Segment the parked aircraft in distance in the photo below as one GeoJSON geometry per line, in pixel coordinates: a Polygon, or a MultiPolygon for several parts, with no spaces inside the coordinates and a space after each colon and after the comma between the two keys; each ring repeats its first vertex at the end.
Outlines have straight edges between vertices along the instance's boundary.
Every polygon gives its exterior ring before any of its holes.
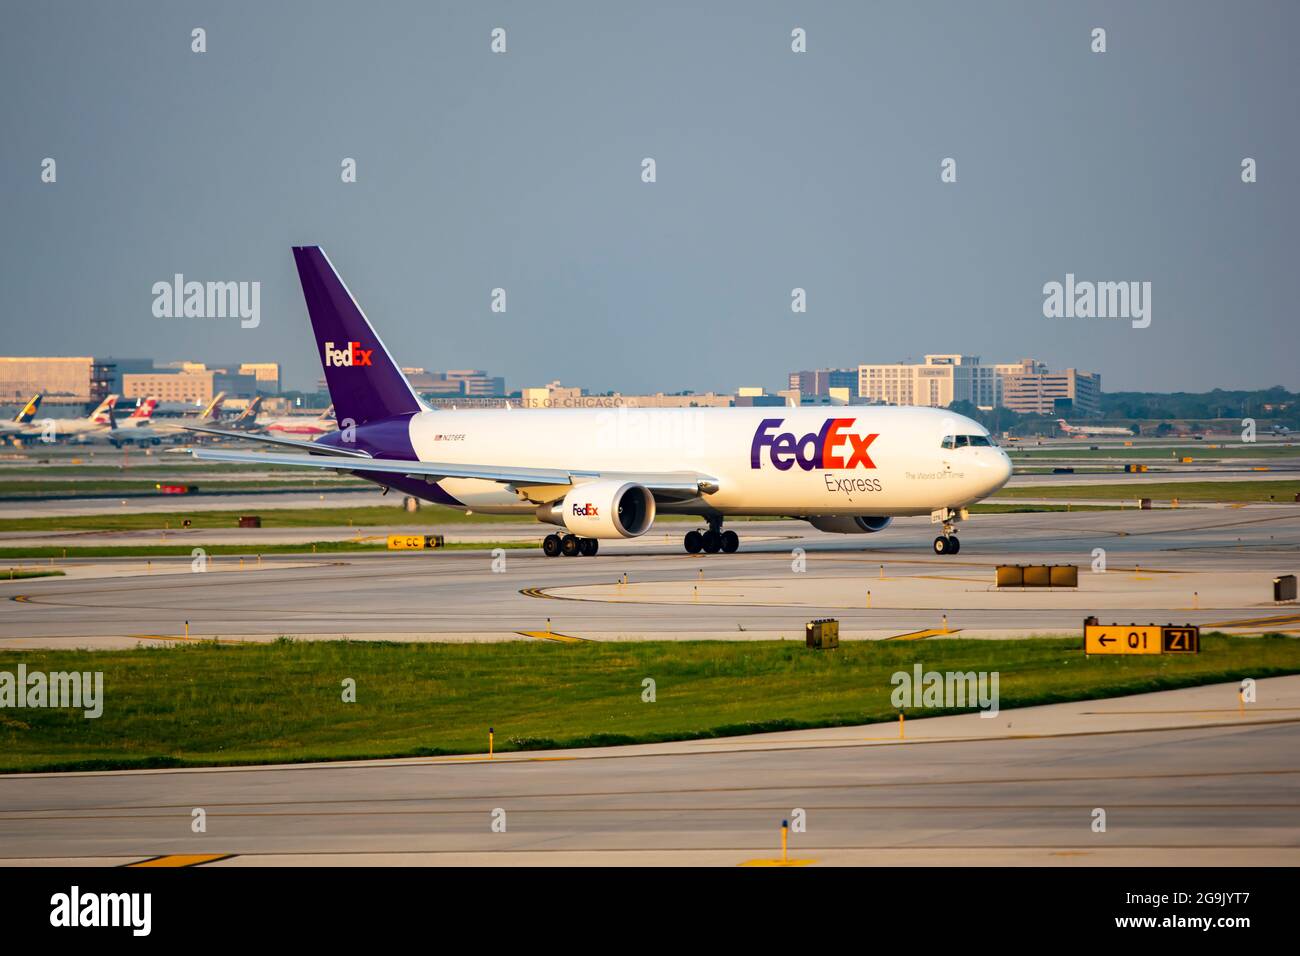
{"type": "Polygon", "coordinates": [[[43,398],[42,393],[37,393],[8,421],[0,422],[0,438],[8,438],[20,436],[22,432],[30,430],[30,424],[33,420],[43,398]]]}
{"type": "Polygon", "coordinates": [[[89,441],[93,435],[106,432],[111,427],[111,412],[118,398],[117,394],[110,394],[104,398],[88,416],[78,419],[65,419],[51,418],[29,421],[24,429],[19,430],[13,437],[24,442],[66,439],[76,442],[89,441]]]}
{"type": "Polygon", "coordinates": [[[1083,425],[1079,426],[1071,425],[1064,419],[1058,419],[1057,424],[1062,432],[1067,435],[1081,437],[1105,435],[1132,436],[1136,433],[1131,428],[1115,426],[1095,426],[1083,425]]]}

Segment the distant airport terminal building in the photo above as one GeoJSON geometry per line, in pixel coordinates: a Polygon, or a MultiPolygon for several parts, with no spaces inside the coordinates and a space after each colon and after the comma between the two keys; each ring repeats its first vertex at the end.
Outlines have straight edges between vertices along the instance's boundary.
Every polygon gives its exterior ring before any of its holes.
{"type": "Polygon", "coordinates": [[[83,405],[98,401],[108,393],[111,380],[111,368],[101,361],[89,356],[73,357],[0,357],[0,400],[7,402],[23,402],[39,391],[47,404],[83,405]]]}
{"type": "Polygon", "coordinates": [[[109,394],[118,394],[128,399],[154,397],[166,402],[205,404],[220,390],[232,398],[279,392],[279,363],[245,363],[236,367],[210,368],[202,363],[178,362],[159,367],[150,359],[77,356],[73,357],[0,357],[0,403],[24,402],[35,393],[41,393],[49,405],[95,405],[109,394]]]}

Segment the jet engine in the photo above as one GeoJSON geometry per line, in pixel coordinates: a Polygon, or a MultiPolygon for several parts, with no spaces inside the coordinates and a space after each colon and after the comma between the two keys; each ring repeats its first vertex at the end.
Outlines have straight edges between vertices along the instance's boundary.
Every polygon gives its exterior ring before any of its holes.
{"type": "Polygon", "coordinates": [[[542,521],[561,525],[575,535],[588,538],[626,538],[639,536],[649,529],[656,515],[655,499],[649,489],[639,484],[609,480],[597,480],[575,486],[561,501],[545,505],[538,509],[537,516],[542,521]]]}
{"type": "Polygon", "coordinates": [[[818,516],[805,519],[816,529],[825,532],[848,534],[860,534],[880,532],[892,523],[892,517],[828,516],[818,516]]]}

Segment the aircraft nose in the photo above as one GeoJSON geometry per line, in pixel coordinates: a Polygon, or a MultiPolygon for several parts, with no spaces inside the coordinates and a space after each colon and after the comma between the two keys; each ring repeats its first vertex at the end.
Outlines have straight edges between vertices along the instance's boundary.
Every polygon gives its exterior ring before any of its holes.
{"type": "Polygon", "coordinates": [[[1009,457],[1004,450],[998,448],[998,457],[994,464],[994,469],[996,482],[991,490],[995,491],[1006,485],[1013,473],[1013,465],[1009,457]]]}

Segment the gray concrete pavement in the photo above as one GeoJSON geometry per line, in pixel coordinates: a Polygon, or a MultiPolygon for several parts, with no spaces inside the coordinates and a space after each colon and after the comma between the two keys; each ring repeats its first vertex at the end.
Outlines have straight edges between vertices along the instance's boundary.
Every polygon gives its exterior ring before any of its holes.
{"type": "Polygon", "coordinates": [[[0,864],[121,864],[172,853],[222,858],[213,865],[331,864],[680,864],[735,865],[776,860],[780,821],[805,811],[807,831],[791,835],[789,858],[815,864],[1244,865],[1296,865],[1300,858],[1300,677],[1260,680],[1258,702],[1239,715],[1234,684],[1004,712],[991,720],[972,715],[909,721],[902,741],[894,723],[632,747],[482,756],[292,766],[0,777],[0,864]],[[191,832],[193,808],[205,809],[207,833],[191,832]],[[1096,808],[1106,810],[1105,833],[1092,828],[1096,808]],[[505,832],[493,832],[494,811],[505,811],[505,832]]]}
{"type": "MultiPolygon", "coordinates": [[[[742,551],[733,555],[687,555],[679,549],[683,527],[664,524],[642,539],[603,545],[596,558],[544,558],[539,551],[391,553],[269,557],[238,570],[238,558],[217,557],[218,573],[192,574],[190,558],[155,560],[147,574],[136,560],[124,576],[0,581],[0,634],[0,646],[50,646],[129,645],[140,636],[180,636],[187,620],[193,637],[351,636],[421,640],[503,638],[546,629],[586,639],[801,637],[806,620],[835,615],[846,638],[889,636],[947,625],[968,634],[1077,633],[1088,611],[1106,620],[1142,620],[1236,627],[1247,632],[1300,629],[1299,608],[1271,602],[1273,576],[1300,571],[1300,506],[1243,509],[978,515],[964,527],[960,555],[939,557],[929,550],[934,529],[923,519],[902,519],[877,536],[822,536],[799,522],[757,522],[742,527],[742,551]],[[1009,563],[1079,564],[1083,579],[1079,591],[995,591],[991,586],[994,564],[1009,563]],[[1105,549],[1107,574],[1091,574],[1096,548],[1105,549]],[[630,586],[615,585],[626,572],[630,586]]],[[[538,534],[532,526],[475,527],[473,534],[538,534]]]]}

